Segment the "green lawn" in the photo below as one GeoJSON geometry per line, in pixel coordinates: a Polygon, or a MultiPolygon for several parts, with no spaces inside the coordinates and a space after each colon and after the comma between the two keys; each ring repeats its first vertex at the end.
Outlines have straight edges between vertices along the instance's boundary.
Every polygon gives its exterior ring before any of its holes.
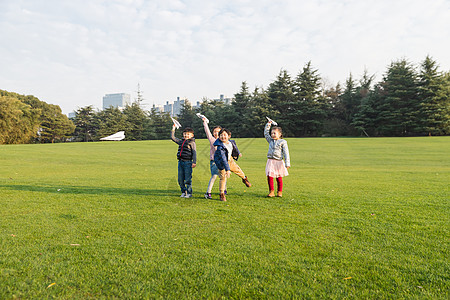
{"type": "Polygon", "coordinates": [[[265,198],[268,190],[264,171],[268,146],[264,139],[237,139],[243,157],[238,162],[254,186],[247,189],[235,174],[229,181],[227,202],[218,201],[218,180],[214,187],[214,201],[202,198],[209,179],[209,146],[206,140],[197,140],[198,164],[193,177],[194,199],[182,199],[177,184],[176,145],[170,141],[79,143],[0,146],[0,299],[71,298],[79,299],[94,298],[283,298],[448,299],[450,283],[450,137],[425,137],[421,138],[340,138],[288,139],[291,157],[290,175],[284,179],[284,198],[265,198]]]}

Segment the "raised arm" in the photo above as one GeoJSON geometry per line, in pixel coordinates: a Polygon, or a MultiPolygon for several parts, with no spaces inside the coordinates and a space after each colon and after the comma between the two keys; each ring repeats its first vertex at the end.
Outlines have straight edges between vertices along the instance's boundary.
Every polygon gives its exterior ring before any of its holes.
{"type": "Polygon", "coordinates": [[[216,139],[215,139],[211,133],[208,125],[206,121],[207,120],[203,120],[204,129],[207,137],[210,143],[214,143],[216,139]]]}
{"type": "Polygon", "coordinates": [[[178,144],[182,141],[181,140],[175,137],[175,127],[173,127],[171,131],[171,137],[172,141],[173,141],[178,144]]]}
{"type": "Polygon", "coordinates": [[[264,133],[266,140],[270,143],[273,139],[271,137],[270,132],[271,122],[268,122],[265,126],[264,133]]]}

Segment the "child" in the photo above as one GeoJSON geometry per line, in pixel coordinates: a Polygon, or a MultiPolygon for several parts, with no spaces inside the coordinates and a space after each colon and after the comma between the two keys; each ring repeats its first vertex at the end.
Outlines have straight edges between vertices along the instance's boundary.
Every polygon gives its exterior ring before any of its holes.
{"type": "Polygon", "coordinates": [[[205,132],[210,143],[210,164],[211,178],[210,178],[206,193],[204,195],[206,199],[212,199],[212,195],[211,194],[213,185],[219,174],[219,171],[214,161],[214,155],[216,150],[214,144],[214,142],[218,139],[219,135],[219,133],[222,128],[221,126],[215,126],[213,129],[213,133],[210,132],[207,122],[205,118],[202,118],[205,132]]]}
{"type": "Polygon", "coordinates": [[[269,148],[267,156],[268,158],[265,171],[268,181],[269,189],[269,193],[266,197],[274,197],[274,177],[276,178],[278,187],[277,192],[277,197],[282,197],[282,193],[283,185],[282,177],[289,175],[288,170],[290,167],[290,159],[288,147],[286,140],[282,139],[282,131],[281,127],[273,127],[270,135],[269,130],[271,126],[272,121],[269,121],[265,127],[264,134],[266,139],[269,143],[269,148]],[[282,162],[284,157],[285,163],[282,162]]]}
{"type": "Polygon", "coordinates": [[[173,125],[171,133],[171,139],[179,145],[177,154],[178,164],[178,182],[182,193],[180,197],[188,198],[192,198],[192,169],[196,167],[196,145],[194,137],[194,130],[188,127],[183,130],[183,139],[179,139],[175,137],[175,130],[176,126],[173,125]]]}
{"type": "Polygon", "coordinates": [[[219,170],[219,175],[220,183],[219,181],[220,201],[226,201],[225,190],[227,178],[229,178],[231,173],[232,172],[241,177],[243,182],[247,187],[251,187],[251,185],[241,168],[233,161],[238,159],[241,155],[234,140],[229,140],[231,133],[228,129],[222,128],[219,133],[219,138],[215,141],[213,145],[216,146],[216,151],[214,155],[214,160],[216,165],[219,170]]]}

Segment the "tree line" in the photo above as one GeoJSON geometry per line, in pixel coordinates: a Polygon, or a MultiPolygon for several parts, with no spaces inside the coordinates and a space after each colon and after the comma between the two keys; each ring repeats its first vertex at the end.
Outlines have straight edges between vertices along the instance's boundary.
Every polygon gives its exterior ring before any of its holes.
{"type": "MultiPolygon", "coordinates": [[[[208,117],[211,127],[217,125],[230,129],[234,137],[261,137],[263,127],[266,122],[266,115],[276,120],[283,129],[284,135],[290,137],[345,136],[405,136],[450,135],[450,72],[440,72],[437,62],[428,56],[417,68],[405,59],[393,61],[388,67],[380,82],[374,83],[374,75],[369,75],[366,70],[358,81],[350,74],[344,85],[338,84],[332,87],[325,86],[318,70],[313,68],[311,62],[306,63],[300,72],[294,78],[285,70],[281,70],[277,77],[267,88],[256,87],[252,91],[244,81],[230,106],[216,100],[203,99],[198,108],[185,103],[177,119],[185,127],[193,127],[196,138],[205,138],[202,122],[195,114],[200,113],[208,117]]],[[[110,108],[96,114],[91,107],[80,109],[75,120],[77,140],[97,140],[101,137],[124,129],[129,140],[152,139],[168,139],[172,122],[168,113],[163,113],[153,110],[145,112],[137,102],[121,111],[115,108],[110,108]]]]}
{"type": "MultiPolygon", "coordinates": [[[[357,81],[351,73],[343,85],[326,86],[317,69],[312,66],[311,62],[306,63],[295,77],[282,69],[273,82],[266,87],[256,87],[251,91],[246,82],[242,82],[240,89],[234,96],[234,100],[229,106],[218,100],[202,99],[200,107],[192,107],[189,103],[185,104],[177,118],[184,127],[192,127],[197,138],[205,138],[202,122],[195,114],[200,113],[208,117],[210,121],[210,126],[219,125],[230,129],[234,137],[261,137],[266,115],[277,121],[283,128],[284,135],[288,137],[345,136],[405,136],[450,135],[450,72],[441,72],[435,60],[428,56],[417,67],[404,58],[391,62],[382,78],[379,82],[374,82],[375,75],[371,75],[366,71],[357,81]]],[[[97,141],[102,137],[124,130],[128,140],[168,139],[172,123],[169,114],[152,109],[148,111],[142,107],[140,97],[122,110],[111,107],[98,112],[91,106],[79,108],[73,120],[68,120],[61,112],[59,106],[47,104],[32,96],[24,96],[0,90],[0,143],[50,142],[71,141],[97,141]]]]}

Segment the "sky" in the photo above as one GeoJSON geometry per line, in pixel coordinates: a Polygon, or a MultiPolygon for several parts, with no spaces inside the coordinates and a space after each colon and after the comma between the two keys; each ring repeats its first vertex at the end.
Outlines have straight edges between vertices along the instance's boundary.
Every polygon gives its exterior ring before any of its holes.
{"type": "Polygon", "coordinates": [[[138,83],[148,110],[152,105],[175,101],[177,97],[189,99],[194,104],[204,98],[212,99],[219,98],[220,94],[231,97],[240,90],[242,82],[246,81],[251,91],[256,87],[267,88],[284,69],[295,78],[309,60],[327,85],[334,86],[339,82],[343,84],[351,72],[354,79],[360,79],[365,70],[379,81],[391,63],[400,59],[406,59],[418,67],[428,54],[439,64],[441,71],[450,71],[450,0],[269,0],[0,0],[0,89],[27,95],[33,95],[48,103],[59,105],[66,114],[79,108],[91,105],[101,109],[103,95],[113,93],[127,93],[136,100],[138,83]]]}

